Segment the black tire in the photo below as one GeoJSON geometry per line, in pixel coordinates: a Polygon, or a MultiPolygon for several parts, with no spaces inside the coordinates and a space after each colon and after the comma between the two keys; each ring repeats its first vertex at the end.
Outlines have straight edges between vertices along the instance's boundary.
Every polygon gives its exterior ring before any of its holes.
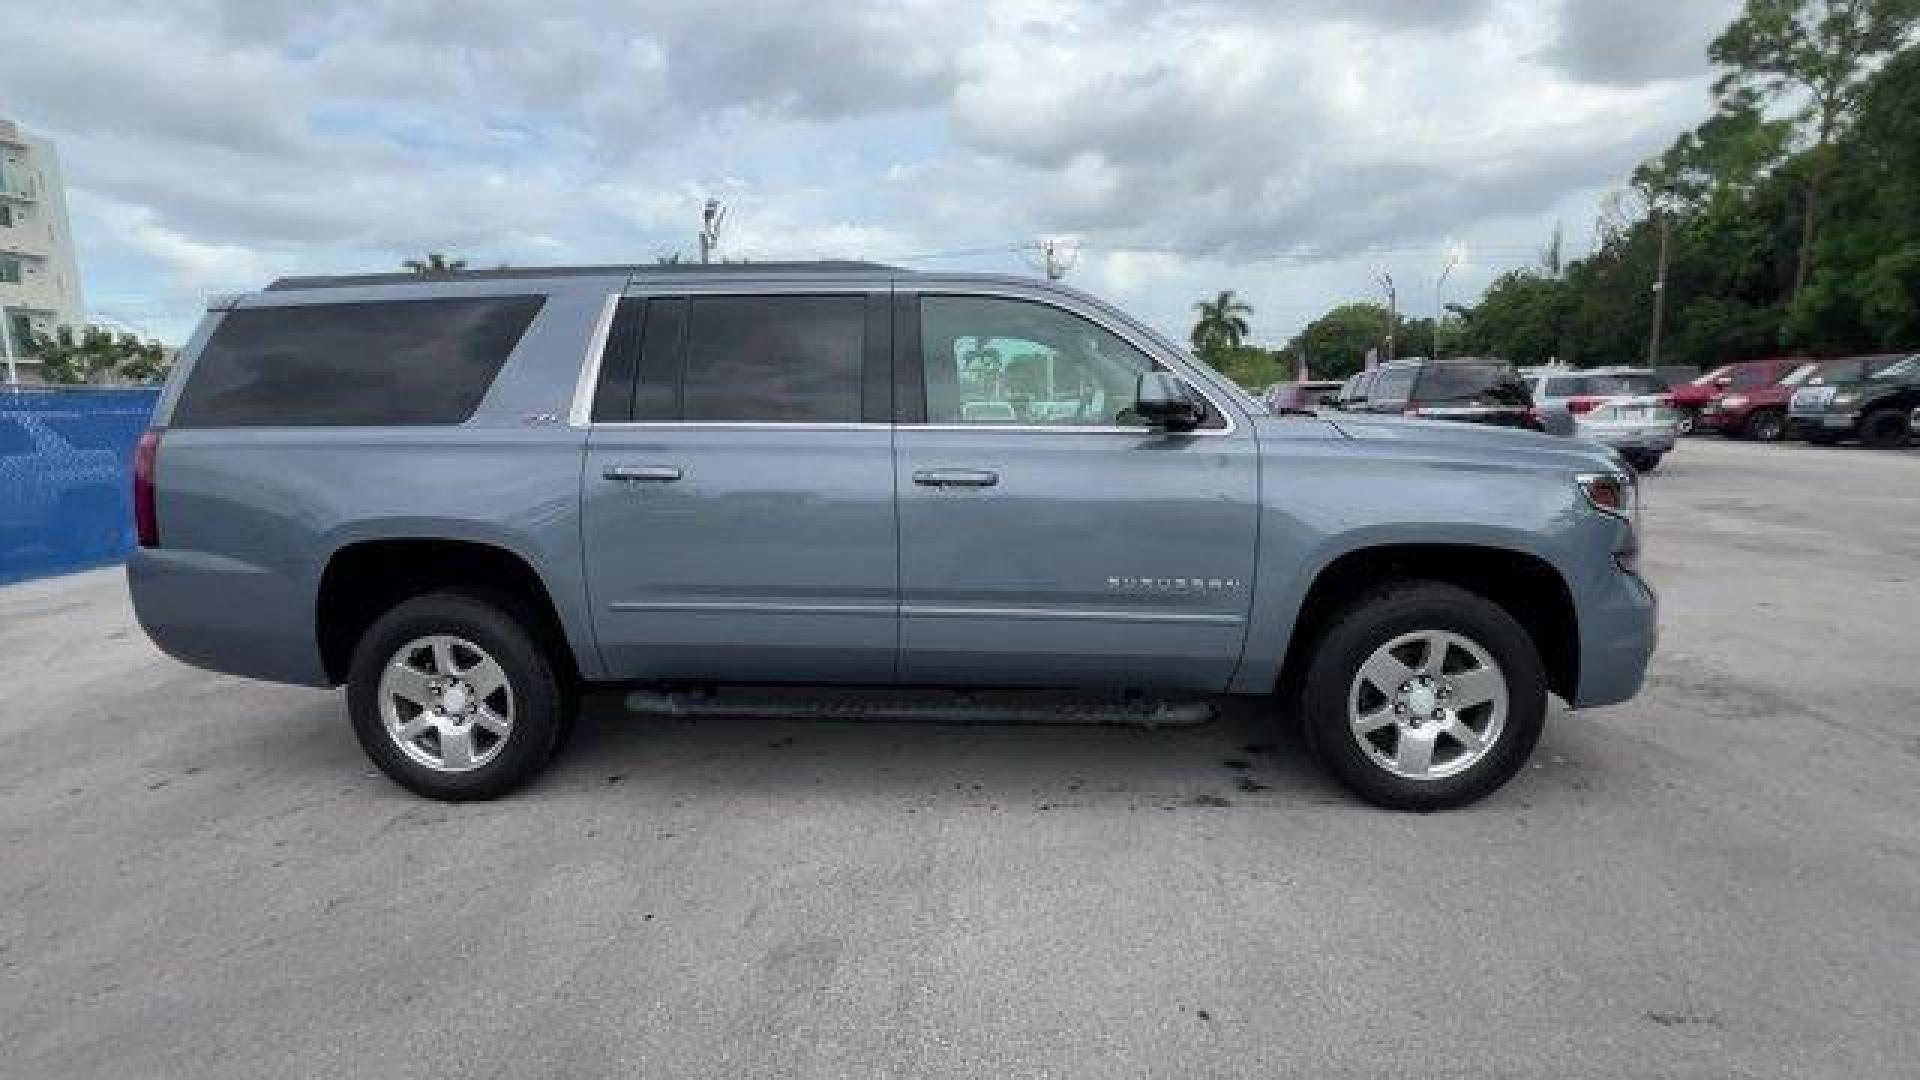
{"type": "Polygon", "coordinates": [[[1784,438],[1786,433],[1786,420],[1783,412],[1777,409],[1760,409],[1750,414],[1742,426],[1743,437],[1761,442],[1776,442],[1784,438]]]}
{"type": "Polygon", "coordinates": [[[1869,412],[1860,422],[1860,440],[1863,445],[1879,449],[1892,449],[1905,445],[1909,436],[1908,414],[1904,411],[1894,408],[1881,408],[1869,412]]]}
{"type": "Polygon", "coordinates": [[[524,623],[497,604],[475,596],[442,591],[405,600],[377,619],[356,644],[346,688],[349,712],[358,742],[377,766],[396,783],[423,797],[455,802],[492,799],[511,792],[532,778],[550,759],[567,724],[567,694],[550,658],[524,623]],[[500,665],[512,696],[512,726],[497,752],[476,768],[456,772],[444,771],[412,759],[389,732],[379,703],[381,674],[406,644],[432,635],[450,635],[472,643],[500,665]]]}
{"type": "Polygon", "coordinates": [[[1539,651],[1527,632],[1505,609],[1483,597],[1443,582],[1411,581],[1387,584],[1354,600],[1328,625],[1317,643],[1302,686],[1300,712],[1303,729],[1318,761],[1336,779],[1361,798],[1392,810],[1423,812],[1453,808],[1475,802],[1504,785],[1529,759],[1545,720],[1547,685],[1539,651]],[[1463,771],[1436,779],[1414,779],[1393,774],[1366,754],[1348,719],[1349,697],[1363,664],[1380,648],[1399,636],[1424,630],[1443,630],[1471,640],[1491,656],[1504,678],[1508,700],[1505,723],[1484,755],[1463,771]]]}
{"type": "Polygon", "coordinates": [[[1639,473],[1651,473],[1658,468],[1664,457],[1664,453],[1647,452],[1634,455],[1628,459],[1629,464],[1639,473]]]}

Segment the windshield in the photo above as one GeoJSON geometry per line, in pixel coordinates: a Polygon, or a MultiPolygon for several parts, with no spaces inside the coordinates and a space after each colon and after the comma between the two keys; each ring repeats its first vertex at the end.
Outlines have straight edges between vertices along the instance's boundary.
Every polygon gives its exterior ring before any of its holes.
{"type": "Polygon", "coordinates": [[[1901,378],[1914,371],[1915,356],[1895,354],[1876,356],[1842,358],[1821,363],[1806,381],[1813,385],[1853,382],[1878,378],[1901,378]]]}
{"type": "Polygon", "coordinates": [[[1894,362],[1888,366],[1879,369],[1873,373],[1872,377],[1878,379],[1901,380],[1920,378],[1920,353],[1894,362]]]}
{"type": "Polygon", "coordinates": [[[1531,405],[1531,399],[1526,387],[1507,366],[1495,364],[1462,364],[1446,363],[1425,366],[1415,395],[1419,401],[1428,403],[1461,402],[1480,400],[1495,404],[1521,406],[1531,405]]]}
{"type": "Polygon", "coordinates": [[[1806,363],[1797,368],[1780,380],[1781,385],[1790,387],[1797,386],[1808,379],[1817,370],[1818,365],[1811,363],[1806,363]]]}
{"type": "Polygon", "coordinates": [[[1692,380],[1691,385],[1703,386],[1713,384],[1720,378],[1727,375],[1733,365],[1727,365],[1714,369],[1692,380]]]}

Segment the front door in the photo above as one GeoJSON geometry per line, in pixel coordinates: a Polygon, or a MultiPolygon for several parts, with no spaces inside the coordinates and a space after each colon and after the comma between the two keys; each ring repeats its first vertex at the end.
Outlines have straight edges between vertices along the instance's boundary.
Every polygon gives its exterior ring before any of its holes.
{"type": "Polygon", "coordinates": [[[884,293],[633,296],[622,301],[603,359],[583,475],[584,546],[590,603],[603,659],[615,678],[884,683],[893,679],[897,644],[897,553],[886,374],[888,304],[884,293]]]}
{"type": "Polygon", "coordinates": [[[1211,406],[1208,425],[1187,435],[1149,430],[1131,411],[1139,374],[1158,366],[1135,333],[1130,341],[1093,311],[1070,311],[1048,296],[928,294],[902,294],[895,332],[901,424],[895,438],[901,545],[901,680],[910,683],[1225,689],[1241,654],[1253,585],[1258,491],[1256,444],[1244,418],[1211,406]]]}

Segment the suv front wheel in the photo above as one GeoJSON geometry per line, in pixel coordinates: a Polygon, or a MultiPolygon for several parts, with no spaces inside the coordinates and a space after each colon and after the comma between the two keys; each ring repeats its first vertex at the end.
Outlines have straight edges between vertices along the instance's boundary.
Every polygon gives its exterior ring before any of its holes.
{"type": "Polygon", "coordinates": [[[433,593],[403,601],[378,619],[361,637],[352,658],[347,688],[349,710],[357,739],[374,763],[394,781],[419,795],[447,801],[485,800],[503,795],[521,785],[545,765],[563,734],[567,698],[550,661],[526,627],[503,607],[478,597],[456,593],[433,593]]]}
{"type": "Polygon", "coordinates": [[[1301,701],[1304,729],[1318,759],[1336,779],[1365,799],[1391,809],[1423,812],[1460,806],[1478,800],[1503,785],[1528,760],[1544,724],[1547,690],[1543,665],[1530,635],[1502,607],[1480,596],[1441,582],[1412,582],[1386,586],[1351,603],[1323,635],[1306,674],[1301,701]]]}

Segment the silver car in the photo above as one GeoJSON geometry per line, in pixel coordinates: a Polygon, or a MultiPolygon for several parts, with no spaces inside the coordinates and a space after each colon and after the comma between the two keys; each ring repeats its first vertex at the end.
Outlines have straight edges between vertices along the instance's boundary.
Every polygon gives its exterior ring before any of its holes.
{"type": "Polygon", "coordinates": [[[1650,472],[1675,445],[1679,416],[1671,407],[1665,382],[1652,370],[1619,367],[1579,370],[1569,369],[1536,369],[1528,373],[1537,414],[1547,432],[1594,440],[1615,449],[1637,470],[1650,472]]]}

